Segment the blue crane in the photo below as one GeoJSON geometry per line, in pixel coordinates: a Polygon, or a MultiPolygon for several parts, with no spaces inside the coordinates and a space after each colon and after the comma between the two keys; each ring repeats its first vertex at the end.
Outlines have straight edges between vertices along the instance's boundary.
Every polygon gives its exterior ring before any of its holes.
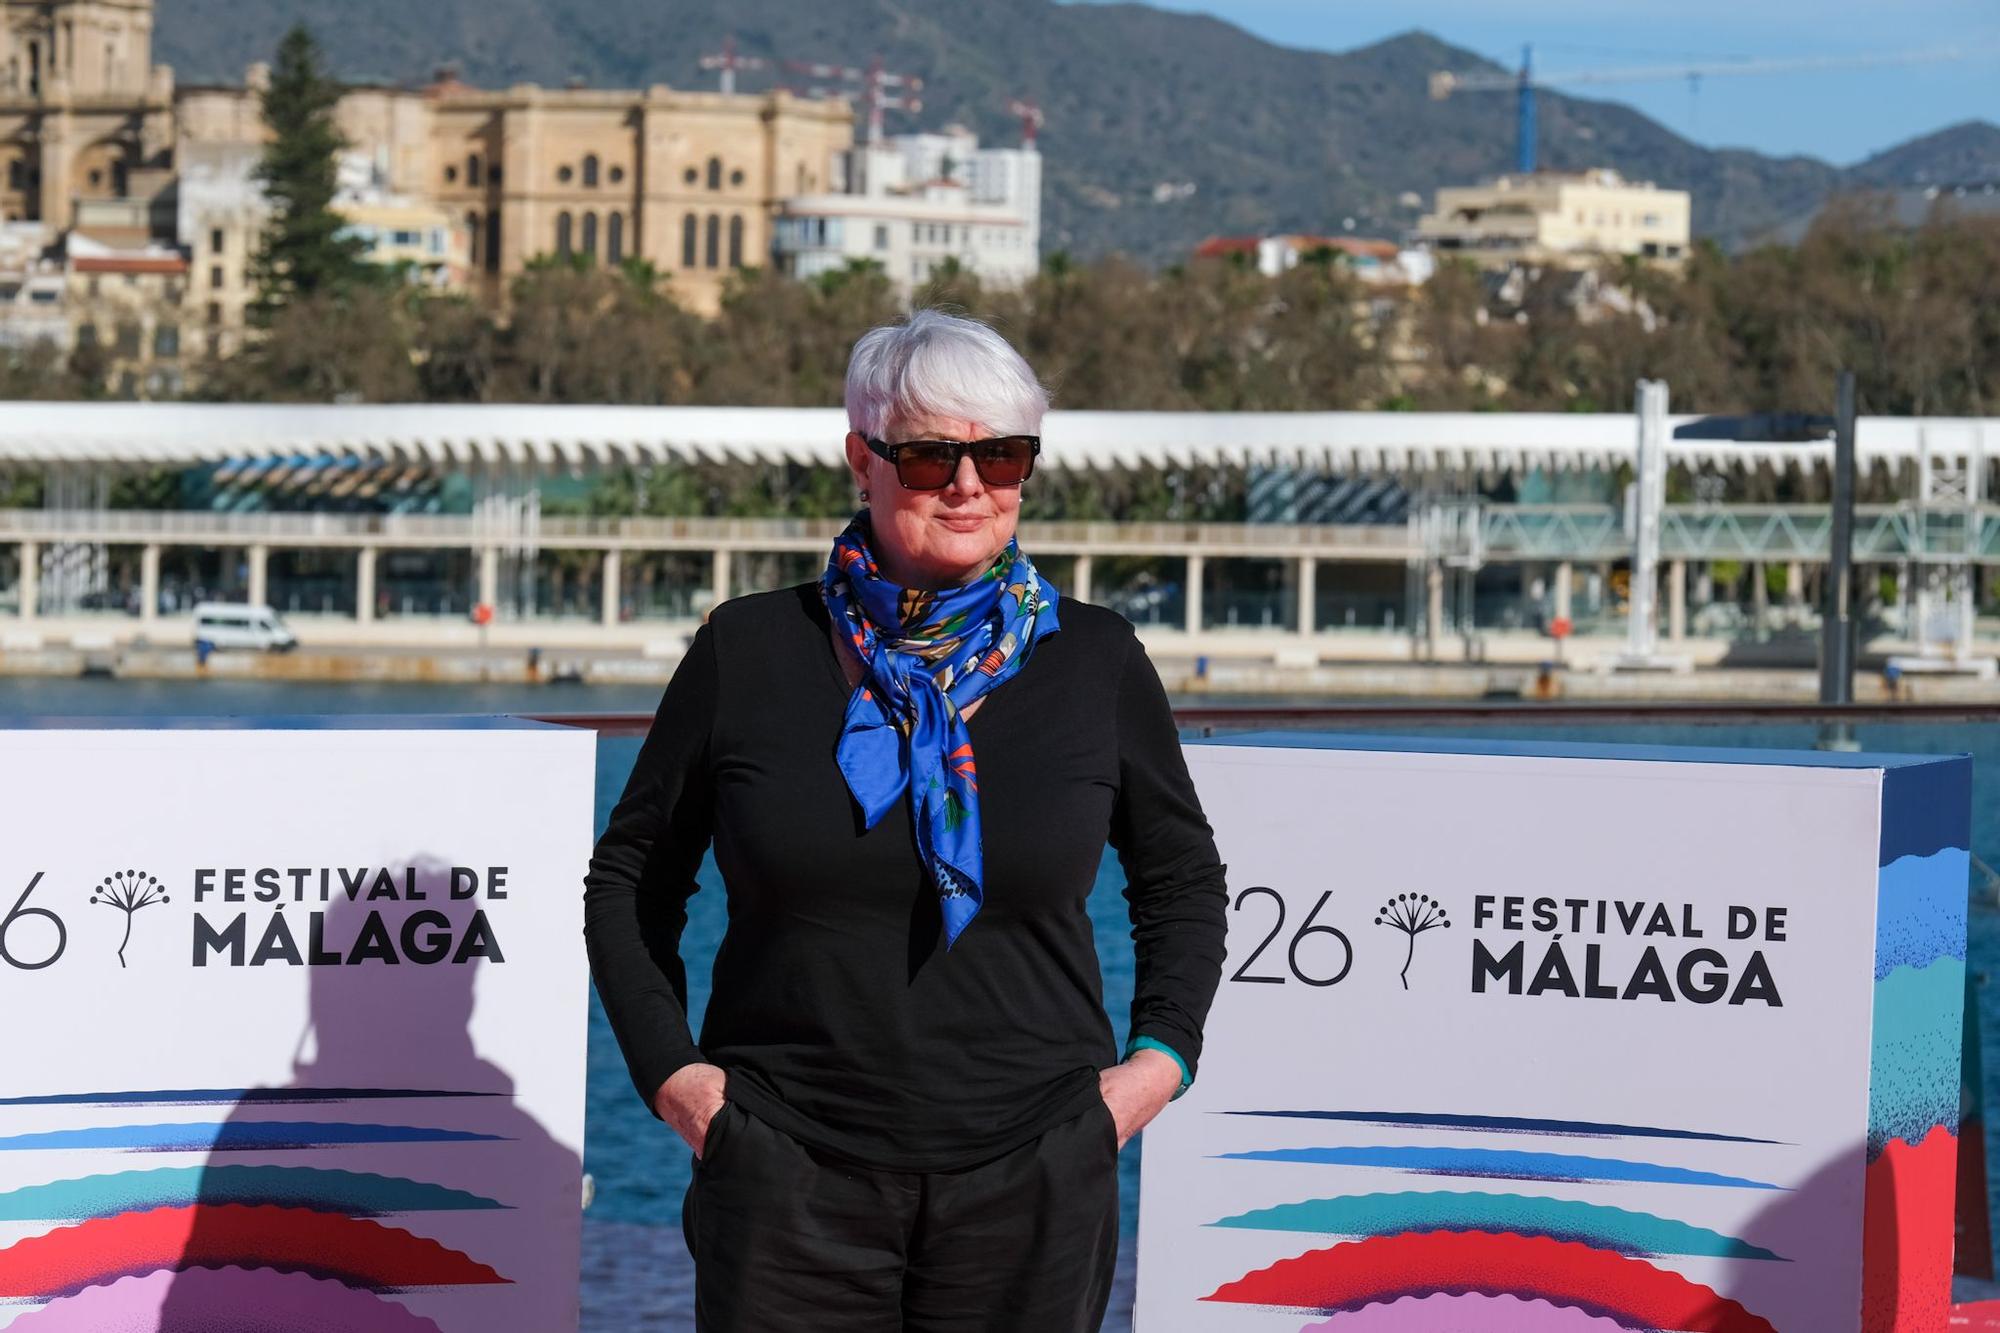
{"type": "Polygon", "coordinates": [[[1458,73],[1439,71],[1429,76],[1430,97],[1440,101],[1459,93],[1513,91],[1516,95],[1516,171],[1527,175],[1537,170],[1537,89],[1553,87],[1705,78],[1710,76],[1743,75],[1947,62],[1982,53],[1971,48],[1949,47],[1889,54],[1721,61],[1686,64],[1564,71],[1540,76],[1533,69],[1533,46],[1525,44],[1517,73],[1488,72],[1458,73]]]}

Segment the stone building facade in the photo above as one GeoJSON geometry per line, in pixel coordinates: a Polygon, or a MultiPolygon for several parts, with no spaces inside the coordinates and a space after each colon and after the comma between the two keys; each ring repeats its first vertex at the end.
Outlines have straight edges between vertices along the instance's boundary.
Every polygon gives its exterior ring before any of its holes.
{"type": "Polygon", "coordinates": [[[37,221],[58,232],[71,226],[78,200],[130,198],[150,167],[157,176],[171,165],[174,130],[172,71],[151,65],[152,0],[0,0],[0,222],[37,221]]]}
{"type": "MultiPolygon", "coordinates": [[[[427,88],[355,87],[341,98],[336,118],[350,145],[341,175],[365,179],[367,205],[441,210],[451,218],[469,289],[496,308],[504,306],[511,281],[539,256],[580,256],[597,265],[646,260],[677,300],[699,311],[714,311],[732,271],[770,262],[775,217],[785,196],[826,190],[834,161],[853,143],[853,112],[844,102],[775,94],[734,95],[655,86],[640,90],[554,89],[525,84],[493,91],[442,78],[427,88]]],[[[18,237],[37,227],[57,262],[93,205],[122,204],[124,215],[147,219],[147,235],[123,238],[112,249],[146,253],[145,264],[158,267],[158,246],[179,247],[185,336],[189,356],[231,352],[240,341],[250,299],[249,264],[266,212],[252,173],[266,133],[259,112],[266,70],[253,64],[240,86],[177,86],[171,69],[150,63],[155,0],[0,0],[0,224],[18,237]]],[[[72,326],[93,322],[88,282],[67,284],[72,326]]]]}

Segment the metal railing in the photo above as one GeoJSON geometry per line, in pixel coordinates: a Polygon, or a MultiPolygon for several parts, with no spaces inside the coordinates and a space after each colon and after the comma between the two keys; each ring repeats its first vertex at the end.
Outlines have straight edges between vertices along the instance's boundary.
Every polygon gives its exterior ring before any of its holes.
{"type": "MultiPolygon", "coordinates": [[[[1465,555],[1473,564],[1556,561],[1605,562],[1629,558],[1633,547],[1621,509],[1603,505],[1482,505],[1470,506],[1440,551],[1412,524],[1292,524],[1042,521],[1022,524],[1022,543],[1038,554],[1073,555],[1351,560],[1393,563],[1439,555],[1465,555]]],[[[0,509],[0,540],[217,547],[263,545],[433,548],[519,545],[520,536],[495,530],[475,515],[0,509]]],[[[822,552],[844,523],[844,519],[571,516],[544,514],[539,518],[535,544],[548,549],[822,552]]],[[[1831,517],[1823,505],[1679,505],[1662,512],[1661,554],[1672,559],[1824,562],[1830,547],[1831,517]]],[[[2000,505],[1927,512],[1906,504],[1856,507],[1853,553],[1858,562],[1958,560],[2000,565],[2000,505]]]]}

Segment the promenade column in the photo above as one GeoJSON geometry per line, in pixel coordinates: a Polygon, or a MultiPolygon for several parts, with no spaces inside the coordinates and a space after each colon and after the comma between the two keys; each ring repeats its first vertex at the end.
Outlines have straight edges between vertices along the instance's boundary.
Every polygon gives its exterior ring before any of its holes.
{"type": "Polygon", "coordinates": [[[497,547],[487,546],[480,549],[478,556],[478,599],[480,604],[495,609],[496,615],[499,592],[499,552],[497,547]]]}
{"type": "Polygon", "coordinates": [[[1802,561],[1789,561],[1786,566],[1786,580],[1785,587],[1787,607],[1795,606],[1802,602],[1804,594],[1804,574],[1802,561]]]}
{"type": "Polygon", "coordinates": [[[1315,632],[1317,559],[1312,556],[1300,557],[1298,564],[1297,589],[1297,632],[1302,635],[1310,635],[1315,632]]]}
{"type": "Polygon", "coordinates": [[[33,621],[38,617],[40,544],[32,540],[23,540],[18,547],[18,573],[17,588],[19,596],[18,618],[22,621],[33,621]]]}
{"type": "Polygon", "coordinates": [[[246,552],[247,574],[247,602],[252,605],[265,604],[268,600],[268,549],[263,543],[249,545],[246,552]]]}
{"type": "Polygon", "coordinates": [[[727,549],[719,548],[712,552],[712,586],[711,607],[729,599],[732,581],[732,565],[731,552],[727,549]]]}
{"type": "Polygon", "coordinates": [[[1426,636],[1431,661],[1439,658],[1445,630],[1444,595],[1445,587],[1445,573],[1442,561],[1433,560],[1427,565],[1426,580],[1426,636]]]}
{"type": "Polygon", "coordinates": [[[1188,634],[1198,634],[1204,626],[1203,597],[1203,586],[1205,574],[1205,557],[1199,554],[1191,554],[1186,557],[1184,604],[1184,628],[1188,634]]]}
{"type": "Polygon", "coordinates": [[[1070,596],[1080,602],[1088,602],[1092,600],[1093,560],[1090,554],[1080,554],[1076,558],[1071,579],[1070,596]]]}
{"type": "Polygon", "coordinates": [[[142,547],[140,571],[140,618],[142,626],[149,626],[157,620],[160,595],[160,565],[161,547],[156,543],[149,543],[142,547]]]}
{"type": "Polygon", "coordinates": [[[1685,640],[1687,625],[1687,572],[1685,559],[1673,559],[1668,564],[1668,636],[1671,641],[1678,642],[1685,640]]]}
{"type": "Polygon", "coordinates": [[[1768,615],[1769,591],[1765,565],[1759,561],[1750,565],[1753,627],[1760,631],[1766,626],[1768,615]]]}
{"type": "Polygon", "coordinates": [[[1572,564],[1568,561],[1562,561],[1555,566],[1553,589],[1553,614],[1555,618],[1567,620],[1572,616],[1572,564]]]}
{"type": "Polygon", "coordinates": [[[356,592],[356,618],[359,623],[365,624],[374,622],[376,605],[376,549],[372,546],[362,546],[357,553],[356,592]]]}
{"type": "Polygon", "coordinates": [[[621,552],[615,548],[606,550],[603,554],[601,568],[601,624],[608,628],[618,625],[622,594],[622,563],[621,552]]]}

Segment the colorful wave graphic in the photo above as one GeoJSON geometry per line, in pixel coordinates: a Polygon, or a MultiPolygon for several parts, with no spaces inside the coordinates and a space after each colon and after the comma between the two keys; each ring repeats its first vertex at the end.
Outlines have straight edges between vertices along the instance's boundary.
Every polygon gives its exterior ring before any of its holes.
{"type": "Polygon", "coordinates": [[[269,1333],[277,1328],[300,1333],[440,1333],[438,1324],[374,1293],[302,1273],[224,1267],[180,1271],[162,1270],[85,1289],[23,1316],[9,1326],[9,1333],[269,1333]]]}
{"type": "Polygon", "coordinates": [[[1965,963],[1945,957],[1919,969],[1902,965],[1874,984],[1868,1141],[1871,1160],[1892,1139],[1918,1143],[1937,1125],[1956,1131],[1960,1101],[1960,1045],[1965,987],[1965,963]]]}
{"type": "Polygon", "coordinates": [[[254,1088],[103,1091],[0,1097],[0,1106],[99,1105],[133,1105],[164,1106],[268,1104],[309,1104],[381,1100],[510,1097],[510,1093],[455,1090],[270,1086],[254,1088]]]}
{"type": "Polygon", "coordinates": [[[304,1273],[370,1289],[503,1283],[508,1281],[493,1269],[437,1242],[368,1220],[298,1208],[228,1204],[170,1207],[94,1219],[20,1241],[0,1252],[0,1298],[49,1300],[121,1278],[163,1269],[238,1266],[304,1273]]]}
{"type": "Polygon", "coordinates": [[[1915,1145],[1893,1139],[1867,1168],[1864,1202],[1862,1328],[1869,1331],[1938,1329],[1944,1327],[1952,1276],[1952,1215],[1956,1184],[1958,1139],[1940,1125],[1915,1145]]]}
{"type": "Polygon", "coordinates": [[[1408,1146],[1361,1146],[1270,1149],[1217,1154],[1228,1159],[1375,1167],[1425,1174],[1568,1182],[1583,1181],[1691,1185],[1764,1190],[1778,1190],[1774,1184],[1691,1169],[1644,1162],[1568,1154],[1485,1149],[1408,1146]]]}
{"type": "Polygon", "coordinates": [[[1416,1128],[1458,1129],[1509,1134],[1538,1134],[1568,1137],[1635,1137],[1769,1145],[1773,1140],[1689,1130],[1598,1122],[1486,1115],[1375,1111],[1297,1110],[1234,1110],[1221,1113],[1236,1116],[1310,1119],[1416,1128]]]}
{"type": "Polygon", "coordinates": [[[77,1220],[169,1207],[226,1204],[290,1206],[362,1217],[412,1212],[500,1209],[508,1206],[480,1195],[406,1178],[319,1168],[221,1165],[164,1168],[96,1175],[19,1188],[0,1194],[0,1221],[77,1220]]]}
{"type": "Polygon", "coordinates": [[[1307,1325],[1300,1333],[1437,1333],[1441,1329],[1458,1333],[1630,1333],[1627,1324],[1573,1307],[1557,1306],[1543,1300],[1504,1295],[1492,1296],[1473,1293],[1407,1297],[1336,1315],[1325,1321],[1307,1325]]]}
{"type": "Polygon", "coordinates": [[[1477,1192],[1405,1192],[1322,1198],[1258,1209],[1219,1220],[1212,1226],[1362,1237],[1433,1231],[1507,1232],[1583,1243],[1594,1249],[1629,1255],[1658,1256],[1698,1256],[1783,1262],[1780,1256],[1765,1248],[1700,1227],[1650,1214],[1572,1200],[1477,1192]]]}
{"type": "Polygon", "coordinates": [[[1515,1296],[1578,1309],[1642,1329],[1672,1329],[1687,1333],[1777,1333],[1769,1322],[1709,1288],[1642,1260],[1598,1251],[1580,1243],[1502,1233],[1436,1232],[1379,1237],[1341,1244],[1282,1261],[1221,1286],[1203,1300],[1338,1314],[1410,1296],[1453,1295],[1515,1296]]]}
{"type": "Polygon", "coordinates": [[[328,1122],[230,1121],[206,1123],[175,1123],[75,1128],[0,1137],[0,1152],[69,1149],[122,1150],[136,1152],[269,1150],[289,1150],[366,1144],[501,1141],[501,1136],[429,1127],[328,1122]]]}
{"type": "Polygon", "coordinates": [[[1864,1333],[1899,1333],[1945,1326],[1954,1244],[1953,1218],[1961,1080],[1959,1060],[1964,1018],[1968,847],[1970,843],[1971,762],[1964,756],[1884,769],[1877,911],[1877,941],[1864,1216],[1862,1327],[1864,1333]]]}
{"type": "Polygon", "coordinates": [[[1970,855],[1964,848],[1945,847],[1927,856],[1905,856],[1879,868],[1875,975],[1878,981],[1902,966],[1921,968],[1944,957],[1965,961],[1967,898],[1970,855]]]}

